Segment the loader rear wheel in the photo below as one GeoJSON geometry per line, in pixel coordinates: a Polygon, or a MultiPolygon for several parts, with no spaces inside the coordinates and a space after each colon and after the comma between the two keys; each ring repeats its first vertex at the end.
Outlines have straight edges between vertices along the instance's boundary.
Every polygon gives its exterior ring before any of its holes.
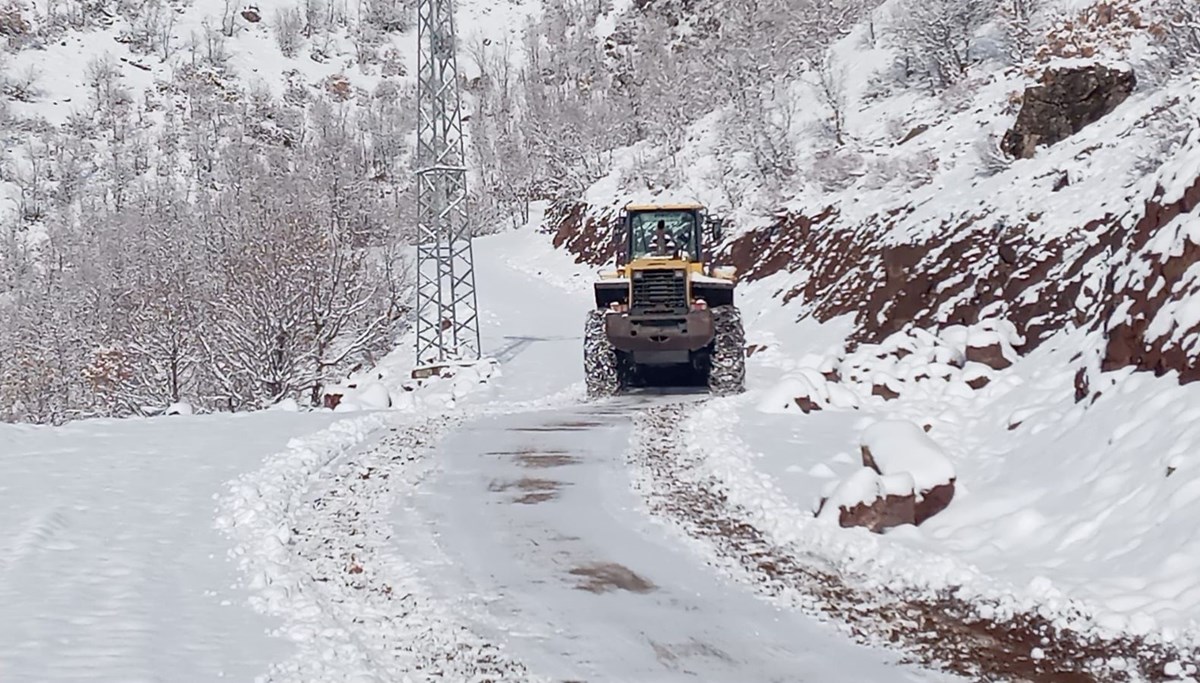
{"type": "Polygon", "coordinates": [[[603,310],[590,310],[585,324],[584,345],[584,371],[588,398],[592,399],[610,397],[616,395],[622,387],[617,354],[606,334],[604,318],[607,312],[603,310]]]}
{"type": "Polygon", "coordinates": [[[710,393],[717,396],[725,396],[743,393],[745,389],[745,336],[740,312],[735,306],[720,306],[712,309],[715,331],[715,335],[709,360],[708,382],[710,393]]]}

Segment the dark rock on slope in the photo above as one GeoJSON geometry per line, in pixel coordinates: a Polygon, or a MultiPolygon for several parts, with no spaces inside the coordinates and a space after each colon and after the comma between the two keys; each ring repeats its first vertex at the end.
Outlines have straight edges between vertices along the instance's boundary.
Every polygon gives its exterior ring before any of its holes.
{"type": "Polygon", "coordinates": [[[1133,71],[1115,69],[1098,65],[1089,65],[1083,67],[1047,69],[1039,85],[1028,88],[1024,94],[1022,106],[1014,128],[1005,135],[1001,147],[1009,156],[1020,158],[1032,158],[1039,146],[1052,145],[1069,137],[1108,114],[1128,98],[1137,84],[1133,71]]]}

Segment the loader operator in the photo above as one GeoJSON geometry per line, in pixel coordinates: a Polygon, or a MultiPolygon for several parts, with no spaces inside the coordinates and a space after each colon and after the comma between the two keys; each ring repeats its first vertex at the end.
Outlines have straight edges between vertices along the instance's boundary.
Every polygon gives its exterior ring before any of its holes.
{"type": "Polygon", "coordinates": [[[673,236],[667,231],[663,220],[658,220],[656,227],[656,232],[654,240],[654,254],[658,256],[678,255],[678,244],[673,236]]]}

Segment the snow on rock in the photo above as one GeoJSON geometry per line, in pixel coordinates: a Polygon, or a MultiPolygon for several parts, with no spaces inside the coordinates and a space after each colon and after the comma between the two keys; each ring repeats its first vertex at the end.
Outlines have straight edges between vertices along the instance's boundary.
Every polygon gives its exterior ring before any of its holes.
{"type": "Polygon", "coordinates": [[[884,475],[906,473],[912,476],[916,488],[923,492],[955,481],[956,477],[954,466],[943,451],[919,425],[905,420],[888,420],[877,422],[871,426],[860,436],[864,465],[884,475]]]}
{"type": "Polygon", "coordinates": [[[899,475],[911,478],[915,498],[914,523],[919,525],[946,509],[954,497],[957,476],[953,465],[946,455],[920,426],[908,421],[890,420],[875,423],[862,434],[860,443],[864,465],[884,475],[899,475]]]}
{"type": "Polygon", "coordinates": [[[390,408],[393,404],[391,396],[387,388],[379,382],[369,382],[362,384],[349,385],[342,387],[332,387],[326,390],[326,395],[334,410],[343,412],[367,410],[384,410],[390,408]],[[340,397],[335,401],[331,398],[335,396],[340,397]]]}
{"type": "Polygon", "coordinates": [[[884,494],[881,479],[879,472],[867,467],[862,467],[833,487],[832,491],[822,504],[817,514],[819,518],[831,518],[840,509],[847,509],[864,504],[872,504],[884,494]]]}
{"type": "Polygon", "coordinates": [[[759,410],[770,413],[790,412],[797,411],[808,413],[821,410],[832,403],[830,383],[818,372],[810,368],[800,368],[796,372],[785,377],[768,390],[758,404],[759,410]]]}
{"type": "Polygon", "coordinates": [[[300,412],[300,407],[299,402],[292,398],[285,398],[269,408],[267,410],[285,412],[300,412]]]}
{"type": "Polygon", "coordinates": [[[953,465],[942,450],[930,439],[922,428],[911,422],[900,420],[878,421],[866,429],[860,440],[863,466],[834,486],[826,498],[821,501],[817,516],[826,520],[836,514],[842,527],[862,526],[876,532],[903,525],[920,525],[947,507],[954,495],[956,476],[953,465]]]}
{"type": "Polygon", "coordinates": [[[863,527],[877,533],[893,527],[915,523],[915,497],[912,478],[905,474],[882,476],[873,468],[863,467],[835,486],[827,499],[821,501],[816,515],[821,519],[836,519],[841,527],[863,527]]]}

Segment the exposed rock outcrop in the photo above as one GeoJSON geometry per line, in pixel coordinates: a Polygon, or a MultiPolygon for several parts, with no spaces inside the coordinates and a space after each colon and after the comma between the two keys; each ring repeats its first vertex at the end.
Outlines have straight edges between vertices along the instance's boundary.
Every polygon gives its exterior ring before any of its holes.
{"type": "Polygon", "coordinates": [[[983,364],[995,370],[1001,370],[1009,367],[1013,364],[1008,360],[1004,354],[1002,346],[996,341],[985,346],[980,346],[968,345],[966,349],[966,360],[983,364]]]}
{"type": "Polygon", "coordinates": [[[1039,146],[1055,144],[1073,135],[1111,112],[1129,97],[1136,85],[1136,76],[1132,71],[1112,68],[1100,65],[1089,65],[1084,67],[1052,68],[1045,71],[1039,85],[1028,88],[1024,94],[1021,108],[1014,128],[1004,136],[1001,147],[1010,156],[1020,158],[1032,158],[1039,146]]]}
{"type": "Polygon", "coordinates": [[[839,510],[839,525],[844,528],[863,527],[875,533],[900,526],[916,524],[915,495],[884,495],[870,502],[839,510]]]}
{"type": "Polygon", "coordinates": [[[916,497],[912,478],[908,476],[882,476],[873,468],[863,467],[838,484],[829,496],[821,500],[816,516],[827,518],[835,517],[842,528],[862,527],[876,533],[899,526],[916,524],[916,497]]]}
{"type": "Polygon", "coordinates": [[[836,513],[841,527],[864,527],[876,533],[901,525],[920,525],[945,509],[954,498],[957,478],[953,466],[941,450],[928,436],[922,427],[907,421],[882,421],[864,431],[861,448],[863,467],[838,484],[827,497],[822,499],[816,513],[817,517],[830,517],[836,513]]]}

